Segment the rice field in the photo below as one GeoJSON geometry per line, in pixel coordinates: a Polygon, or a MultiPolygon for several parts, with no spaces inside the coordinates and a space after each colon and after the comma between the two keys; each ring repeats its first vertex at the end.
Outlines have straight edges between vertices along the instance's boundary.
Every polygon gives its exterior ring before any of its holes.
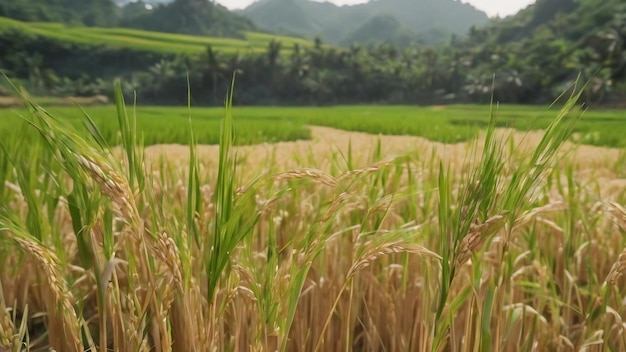
{"type": "Polygon", "coordinates": [[[204,53],[209,45],[215,50],[226,53],[234,53],[263,52],[267,50],[268,45],[273,39],[282,42],[282,53],[290,53],[295,43],[303,47],[311,47],[313,43],[305,39],[252,32],[245,32],[245,39],[198,36],[155,32],[123,28],[106,28],[69,26],[61,23],[33,22],[28,23],[0,17],[0,30],[11,28],[16,28],[32,34],[66,42],[93,46],[102,45],[114,48],[125,48],[138,51],[145,51],[170,54],[197,54],[204,53]]]}
{"type": "MultiPolygon", "coordinates": [[[[129,114],[136,115],[136,125],[144,145],[167,144],[188,144],[191,126],[193,128],[196,140],[200,144],[218,144],[220,140],[220,117],[223,113],[223,109],[201,109],[150,107],[129,108],[129,114]]],[[[302,139],[310,139],[311,135],[310,131],[303,122],[290,120],[286,117],[256,116],[246,117],[242,116],[238,121],[242,125],[237,130],[236,140],[239,145],[270,143],[281,141],[292,141],[302,139]]],[[[86,115],[98,124],[100,133],[107,144],[115,146],[121,143],[116,107],[112,106],[86,107],[84,111],[77,107],[53,107],[46,110],[51,114],[57,117],[66,124],[83,133],[89,133],[84,121],[86,115]]],[[[29,113],[24,109],[0,109],[0,139],[6,139],[15,134],[15,129],[19,129],[23,139],[33,141],[40,138],[37,132],[30,127],[25,117],[29,113]]]]}
{"type": "Polygon", "coordinates": [[[571,99],[554,111],[545,129],[528,132],[497,128],[500,120],[479,107],[466,113],[485,123],[472,139],[452,144],[414,136],[384,136],[319,127],[310,127],[310,140],[235,147],[234,136],[245,126],[242,109],[228,106],[219,113],[220,145],[196,145],[196,120],[185,145],[141,145],[139,118],[146,111],[125,108],[118,90],[116,110],[109,115],[109,124],[117,123],[119,146],[108,147],[99,121],[82,118],[89,128],[77,133],[70,123],[33,103],[24,115],[39,138],[27,141],[16,135],[0,139],[0,344],[5,350],[114,351],[541,351],[620,351],[626,349],[625,325],[626,217],[626,155],[620,150],[572,143],[570,138],[587,118],[571,99]]]}
{"type": "MultiPolygon", "coordinates": [[[[234,107],[238,125],[235,142],[242,145],[311,139],[310,126],[324,126],[348,131],[365,132],[373,134],[419,136],[434,141],[448,143],[459,143],[475,139],[489,124],[490,109],[489,105],[450,105],[446,106],[346,106],[316,107],[234,107]]],[[[144,106],[140,105],[129,110],[137,117],[137,127],[145,145],[164,144],[188,144],[190,118],[198,144],[219,144],[219,122],[223,115],[223,108],[200,108],[144,106]]],[[[570,140],[583,144],[626,149],[626,139],[622,138],[626,124],[626,110],[597,110],[591,109],[586,111],[576,125],[570,140]]],[[[502,105],[496,108],[496,127],[501,128],[511,128],[520,131],[543,130],[551,123],[558,109],[538,106],[502,105]]],[[[115,105],[85,107],[86,112],[98,125],[107,143],[113,145],[120,143],[115,105]]],[[[57,106],[46,109],[53,115],[81,131],[86,132],[83,121],[85,113],[75,106],[57,106]]],[[[0,138],[8,138],[17,125],[26,125],[22,118],[27,112],[23,109],[0,109],[0,138]]],[[[37,137],[32,131],[27,138],[37,137]]]]}

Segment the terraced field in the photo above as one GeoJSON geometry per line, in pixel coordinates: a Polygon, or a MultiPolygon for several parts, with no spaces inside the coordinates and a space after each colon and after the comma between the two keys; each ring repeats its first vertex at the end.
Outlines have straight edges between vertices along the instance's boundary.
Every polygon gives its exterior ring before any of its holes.
{"type": "Polygon", "coordinates": [[[227,53],[263,52],[271,41],[276,40],[282,43],[284,54],[290,52],[295,44],[305,47],[314,45],[305,39],[252,32],[245,32],[245,39],[226,38],[163,33],[123,28],[75,27],[69,26],[59,23],[28,23],[0,17],[0,31],[9,28],[16,28],[26,32],[58,40],[91,45],[104,45],[117,48],[128,48],[133,50],[163,53],[185,53],[190,54],[204,52],[209,44],[216,50],[227,53]]]}

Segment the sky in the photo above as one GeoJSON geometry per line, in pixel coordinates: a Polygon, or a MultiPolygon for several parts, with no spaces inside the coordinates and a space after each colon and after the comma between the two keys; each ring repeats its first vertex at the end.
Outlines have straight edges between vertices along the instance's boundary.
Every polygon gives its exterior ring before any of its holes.
{"type": "MultiPolygon", "coordinates": [[[[465,3],[470,3],[475,7],[485,12],[490,16],[500,15],[502,17],[513,14],[530,4],[535,2],[535,0],[461,0],[465,3]]],[[[252,4],[255,0],[217,0],[215,1],[231,9],[240,9],[252,4]]],[[[356,4],[366,2],[366,0],[326,0],[332,2],[338,5],[356,4]]]]}

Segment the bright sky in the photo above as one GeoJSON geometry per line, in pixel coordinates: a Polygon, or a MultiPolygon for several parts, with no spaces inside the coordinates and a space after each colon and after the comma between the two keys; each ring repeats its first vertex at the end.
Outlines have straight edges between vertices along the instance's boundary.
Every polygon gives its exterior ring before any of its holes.
{"type": "MultiPolygon", "coordinates": [[[[530,4],[535,2],[535,0],[460,0],[463,2],[472,4],[477,8],[486,12],[490,16],[500,15],[502,17],[513,14],[530,4]]],[[[217,0],[215,1],[231,9],[241,9],[256,1],[254,0],[217,0]]],[[[356,4],[366,2],[366,0],[327,0],[339,5],[356,4]]]]}

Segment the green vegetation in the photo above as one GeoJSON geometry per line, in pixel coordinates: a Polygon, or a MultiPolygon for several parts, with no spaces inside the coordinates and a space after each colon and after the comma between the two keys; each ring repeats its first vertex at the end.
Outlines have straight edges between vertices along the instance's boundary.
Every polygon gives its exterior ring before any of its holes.
{"type": "Polygon", "coordinates": [[[226,53],[264,52],[271,41],[276,40],[284,44],[283,53],[288,54],[296,43],[304,47],[314,45],[303,39],[251,32],[245,32],[243,39],[186,35],[154,32],[132,29],[118,28],[82,27],[65,25],[60,23],[32,22],[28,23],[0,17],[0,32],[12,30],[19,30],[26,34],[36,35],[44,38],[78,44],[93,46],[104,46],[112,48],[121,48],[136,51],[143,51],[167,54],[202,54],[209,45],[215,50],[226,53]]]}
{"type": "MultiPolygon", "coordinates": [[[[142,134],[145,145],[162,144],[186,144],[189,139],[189,117],[191,116],[195,134],[196,142],[202,144],[218,144],[220,139],[220,119],[222,115],[222,109],[192,109],[190,116],[187,108],[138,107],[136,111],[137,115],[137,128],[142,134]]],[[[241,145],[294,140],[310,138],[310,131],[304,126],[302,121],[288,119],[288,116],[241,116],[238,120],[241,124],[241,128],[237,129],[236,142],[241,145]]],[[[114,106],[84,108],[90,118],[98,124],[104,140],[111,145],[116,145],[120,144],[116,115],[116,110],[114,106]]],[[[0,110],[0,137],[9,139],[16,134],[16,125],[19,131],[25,131],[27,124],[23,117],[27,115],[25,110],[17,109],[0,110]]],[[[84,113],[77,107],[57,107],[48,109],[50,113],[58,118],[64,123],[84,133],[89,132],[84,124],[84,113]]],[[[25,139],[32,141],[38,137],[34,130],[21,136],[25,139]]]]}
{"type": "Polygon", "coordinates": [[[0,16],[13,18],[29,22],[59,22],[72,25],[100,26],[110,27],[115,26],[128,27],[174,33],[234,37],[242,37],[243,31],[254,31],[259,29],[250,20],[230,12],[222,6],[211,1],[205,0],[173,0],[167,4],[146,7],[146,3],[142,1],[131,2],[121,8],[112,0],[3,0],[0,4],[0,16]]]}
{"type": "Polygon", "coordinates": [[[531,101],[539,96],[553,96],[561,92],[581,75],[583,80],[591,80],[585,96],[588,101],[610,101],[611,93],[618,93],[613,96],[618,102],[626,91],[619,85],[626,80],[625,60],[626,46],[621,45],[626,37],[626,22],[624,18],[626,3],[619,0],[538,0],[534,5],[528,7],[516,15],[503,19],[483,28],[474,28],[470,31],[468,40],[455,42],[457,57],[469,64],[463,69],[471,71],[467,85],[476,95],[495,86],[497,99],[508,100],[512,95],[522,100],[531,101]],[[495,85],[493,78],[494,72],[496,76],[495,85]]]}
{"type": "MultiPolygon", "coordinates": [[[[425,137],[430,140],[448,143],[463,142],[476,137],[489,123],[489,107],[477,105],[451,105],[427,107],[395,106],[347,106],[312,108],[288,107],[235,107],[233,113],[239,122],[236,142],[240,144],[253,144],[267,142],[288,141],[310,138],[310,133],[305,126],[312,125],[332,127],[344,130],[390,135],[409,135],[425,137]]],[[[164,143],[186,144],[188,138],[188,112],[187,108],[163,107],[140,107],[136,108],[138,129],[143,133],[145,145],[164,143]]],[[[622,136],[626,118],[623,110],[593,110],[585,112],[584,118],[574,128],[574,140],[583,144],[620,148],[626,148],[626,141],[622,136]]],[[[497,127],[508,127],[523,131],[546,129],[556,110],[535,106],[504,105],[497,108],[497,127]]],[[[222,108],[191,108],[191,114],[198,144],[217,144],[219,140],[219,119],[222,115],[222,108]]],[[[90,117],[98,123],[107,142],[111,144],[119,144],[114,106],[94,106],[85,108],[90,117]]],[[[26,112],[18,109],[0,110],[0,138],[8,138],[15,133],[13,128],[26,112]]],[[[76,107],[53,107],[48,110],[55,116],[77,128],[81,128],[82,112],[76,107]]]]}
{"type": "MultiPolygon", "coordinates": [[[[113,351],[290,351],[386,350],[519,351],[572,349],[625,350],[623,297],[626,293],[625,207],[626,189],[577,173],[584,163],[562,157],[561,148],[578,121],[575,96],[565,103],[537,142],[523,149],[495,135],[496,119],[490,117],[484,138],[470,148],[411,150],[395,159],[384,159],[383,145],[371,145],[366,149],[344,149],[316,155],[306,162],[298,149],[283,161],[260,153],[243,161],[233,148],[233,131],[241,127],[229,102],[221,122],[219,156],[201,160],[190,129],[188,163],[182,170],[179,160],[155,159],[145,154],[132,111],[124,106],[119,85],[115,89],[116,112],[109,118],[117,120],[122,148],[107,149],[96,125],[86,119],[90,133],[74,133],[41,107],[29,104],[28,118],[40,138],[27,142],[19,136],[0,140],[0,344],[6,350],[113,351]],[[292,157],[302,168],[285,169],[281,166],[292,157]]],[[[609,169],[620,165],[618,158],[605,158],[602,165],[609,169]]]]}

